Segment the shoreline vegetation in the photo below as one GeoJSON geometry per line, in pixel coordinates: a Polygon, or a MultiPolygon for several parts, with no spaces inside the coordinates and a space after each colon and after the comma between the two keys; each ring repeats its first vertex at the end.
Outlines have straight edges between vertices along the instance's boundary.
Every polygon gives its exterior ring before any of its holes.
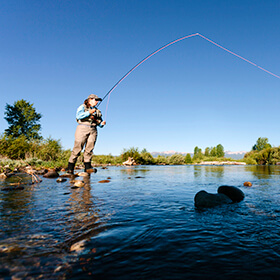
{"type": "MultiPolygon", "coordinates": [[[[49,137],[45,140],[39,133],[41,126],[39,122],[42,116],[36,110],[32,104],[23,99],[17,101],[12,105],[6,104],[5,111],[5,119],[10,125],[0,137],[0,168],[2,173],[5,168],[17,168],[27,166],[31,166],[35,168],[55,168],[59,169],[66,168],[72,150],[64,150],[59,140],[56,140],[49,137]]],[[[120,156],[106,155],[93,155],[92,162],[92,166],[117,165],[134,165],[185,165],[189,164],[196,165],[230,165],[234,164],[265,165],[280,165],[280,147],[272,147],[267,138],[263,137],[259,137],[255,145],[253,146],[251,151],[245,154],[243,159],[237,160],[230,158],[225,158],[224,148],[221,143],[214,147],[206,147],[204,151],[196,145],[193,155],[189,153],[185,155],[178,153],[169,156],[159,155],[155,157],[145,149],[141,151],[137,148],[124,149],[120,156]]],[[[83,164],[83,153],[78,158],[76,166],[82,168],[83,164]]]]}
{"type": "MultiPolygon", "coordinates": [[[[200,148],[195,147],[193,155],[189,154],[185,155],[179,153],[167,156],[160,155],[153,157],[145,148],[141,151],[137,148],[124,149],[120,156],[107,155],[94,155],[92,161],[92,165],[96,167],[109,165],[120,166],[129,159],[133,159],[133,164],[127,164],[129,165],[215,165],[280,165],[280,147],[265,146],[251,151],[245,154],[244,158],[239,160],[224,157],[223,146],[220,144],[215,147],[210,148],[206,148],[204,154],[200,148]]],[[[61,169],[66,168],[71,150],[64,150],[59,140],[55,140],[51,138],[44,139],[28,140],[25,136],[21,136],[14,138],[3,134],[0,138],[0,163],[1,173],[7,167],[11,169],[26,166],[31,166],[39,169],[48,168],[56,168],[61,169]]],[[[81,154],[77,162],[77,167],[83,168],[83,155],[81,154]]]]}

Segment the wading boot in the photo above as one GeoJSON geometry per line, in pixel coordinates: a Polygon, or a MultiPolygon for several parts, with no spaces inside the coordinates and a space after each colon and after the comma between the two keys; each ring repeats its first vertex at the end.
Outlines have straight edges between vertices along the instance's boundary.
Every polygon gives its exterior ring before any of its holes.
{"type": "Polygon", "coordinates": [[[84,162],[85,168],[85,172],[92,173],[96,173],[97,171],[97,169],[96,169],[91,166],[91,162],[84,162]]]}
{"type": "Polygon", "coordinates": [[[68,166],[66,170],[66,173],[73,175],[74,173],[74,171],[75,163],[68,162],[68,166]]]}

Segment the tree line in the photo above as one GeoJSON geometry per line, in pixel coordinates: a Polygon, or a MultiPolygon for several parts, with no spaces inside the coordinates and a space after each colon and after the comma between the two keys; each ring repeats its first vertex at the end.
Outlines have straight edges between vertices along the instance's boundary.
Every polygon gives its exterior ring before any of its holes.
{"type": "Polygon", "coordinates": [[[269,165],[280,165],[280,146],[278,147],[272,147],[272,146],[269,142],[268,138],[264,137],[259,137],[256,143],[252,148],[252,150],[244,155],[244,161],[248,164],[269,165]]]}

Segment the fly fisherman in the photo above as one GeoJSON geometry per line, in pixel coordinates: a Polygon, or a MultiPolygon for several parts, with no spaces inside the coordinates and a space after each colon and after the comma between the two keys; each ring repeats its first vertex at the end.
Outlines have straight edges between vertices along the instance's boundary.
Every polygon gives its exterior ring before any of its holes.
{"type": "Polygon", "coordinates": [[[103,100],[94,94],[90,94],[83,104],[78,107],[76,114],[76,119],[78,123],[75,134],[75,139],[74,146],[69,159],[68,167],[66,171],[71,174],[73,174],[76,161],[82,150],[85,145],[84,158],[85,172],[92,172],[93,168],[91,165],[91,160],[95,144],[97,137],[97,126],[102,127],[107,123],[102,120],[102,116],[101,111],[95,108],[99,101],[103,100]]]}

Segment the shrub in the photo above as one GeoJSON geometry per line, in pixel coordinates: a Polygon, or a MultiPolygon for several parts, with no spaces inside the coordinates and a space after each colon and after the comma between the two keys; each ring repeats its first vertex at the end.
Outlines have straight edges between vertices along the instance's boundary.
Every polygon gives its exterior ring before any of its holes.
{"type": "Polygon", "coordinates": [[[30,144],[25,136],[22,135],[16,138],[13,138],[10,136],[3,135],[0,140],[0,153],[2,156],[6,156],[11,159],[25,159],[25,156],[28,152],[30,148],[30,144]]]}
{"type": "Polygon", "coordinates": [[[168,158],[164,156],[160,155],[158,155],[155,159],[155,164],[162,165],[167,165],[168,163],[168,158]]]}
{"type": "Polygon", "coordinates": [[[37,151],[37,157],[45,161],[47,161],[58,160],[62,152],[62,147],[60,143],[60,140],[56,140],[52,139],[49,137],[41,142],[39,151],[37,151]]]}
{"type": "Polygon", "coordinates": [[[183,165],[185,162],[185,157],[181,154],[173,154],[173,155],[169,157],[169,164],[172,165],[183,165]]]}

